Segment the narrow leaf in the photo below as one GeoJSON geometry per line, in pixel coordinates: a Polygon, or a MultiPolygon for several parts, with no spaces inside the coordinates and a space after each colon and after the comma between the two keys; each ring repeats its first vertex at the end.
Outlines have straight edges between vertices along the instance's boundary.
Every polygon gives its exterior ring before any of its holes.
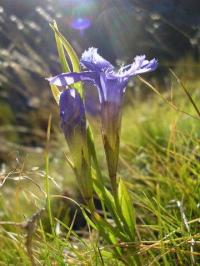
{"type": "Polygon", "coordinates": [[[54,25],[51,25],[52,29],[53,29],[55,34],[60,38],[60,42],[61,40],[64,47],[65,48],[71,62],[73,69],[74,72],[80,72],[79,60],[78,57],[75,52],[72,46],[71,45],[60,32],[54,25]]]}
{"type": "MultiPolygon", "coordinates": [[[[70,69],[69,65],[66,59],[63,47],[62,41],[60,37],[54,32],[55,34],[55,38],[57,46],[58,53],[60,62],[61,63],[62,71],[65,72],[71,72],[70,69]]],[[[53,27],[54,26],[57,31],[58,29],[57,24],[55,20],[53,23],[53,27]]]]}
{"type": "MultiPolygon", "coordinates": [[[[71,45],[60,32],[54,25],[50,24],[55,34],[59,40],[62,44],[67,53],[68,56],[70,60],[70,62],[72,66],[72,71],[75,72],[80,72],[80,68],[79,61],[78,57],[76,53],[71,45]]],[[[73,87],[76,88],[79,93],[80,93],[81,97],[83,96],[83,88],[81,82],[79,82],[75,84],[74,83],[73,87]]]]}
{"type": "Polygon", "coordinates": [[[128,226],[128,230],[133,241],[135,238],[135,212],[130,198],[129,193],[123,181],[120,179],[118,190],[119,203],[121,208],[121,212],[123,216],[125,224],[125,226],[128,226]]]}
{"type": "Polygon", "coordinates": [[[60,96],[61,93],[60,92],[58,88],[56,87],[58,86],[53,85],[49,85],[51,86],[51,90],[54,98],[56,100],[57,104],[59,104],[60,96]]]}
{"type": "Polygon", "coordinates": [[[114,202],[114,199],[112,195],[109,190],[106,189],[104,184],[93,175],[93,181],[94,189],[99,198],[104,206],[108,209],[111,215],[117,226],[121,231],[122,232],[124,231],[121,223],[120,218],[116,210],[114,202]]]}

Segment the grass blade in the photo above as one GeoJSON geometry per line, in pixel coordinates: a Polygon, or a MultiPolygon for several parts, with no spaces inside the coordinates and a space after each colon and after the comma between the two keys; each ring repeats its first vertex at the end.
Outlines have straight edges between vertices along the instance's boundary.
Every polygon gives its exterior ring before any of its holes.
{"type": "Polygon", "coordinates": [[[189,99],[195,110],[199,117],[200,117],[200,111],[193,99],[191,95],[183,83],[177,76],[173,71],[171,68],[170,71],[172,74],[174,76],[181,87],[182,88],[189,99]]]}
{"type": "Polygon", "coordinates": [[[121,208],[121,212],[124,219],[123,219],[125,223],[125,226],[128,226],[128,230],[133,241],[135,238],[135,213],[131,200],[129,196],[129,193],[123,181],[120,178],[118,190],[119,203],[121,208]]]}

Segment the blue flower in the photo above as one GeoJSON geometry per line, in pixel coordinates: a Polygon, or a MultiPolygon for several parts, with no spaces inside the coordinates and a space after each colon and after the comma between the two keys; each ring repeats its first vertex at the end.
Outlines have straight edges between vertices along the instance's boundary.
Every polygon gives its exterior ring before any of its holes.
{"type": "Polygon", "coordinates": [[[145,55],[137,56],[134,58],[133,63],[123,67],[116,71],[113,65],[98,54],[97,48],[90,48],[83,53],[80,62],[88,71],[84,71],[79,73],[63,73],[54,77],[49,78],[48,80],[51,84],[59,86],[67,87],[79,81],[88,82],[92,82],[97,87],[101,106],[102,133],[110,178],[113,183],[115,183],[118,160],[119,148],[119,138],[121,123],[121,113],[124,93],[129,80],[136,75],[154,71],[157,67],[158,64],[156,59],[148,60],[146,59],[145,55]]]}
{"type": "Polygon", "coordinates": [[[123,93],[125,92],[126,86],[131,77],[148,72],[152,71],[156,69],[158,64],[156,58],[149,61],[146,59],[145,55],[135,57],[133,63],[124,67],[120,67],[119,71],[115,71],[114,66],[98,54],[97,49],[92,47],[83,53],[80,62],[85,67],[90,71],[85,71],[78,73],[73,72],[69,73],[63,73],[59,75],[47,79],[51,84],[64,87],[69,86],[77,82],[82,81],[86,82],[89,81],[94,83],[98,89],[100,102],[116,102],[120,103],[123,97],[123,93]]]}
{"type": "Polygon", "coordinates": [[[73,160],[74,165],[74,169],[79,186],[83,197],[86,201],[90,201],[92,198],[92,187],[91,166],[91,162],[90,155],[88,147],[87,138],[87,132],[86,123],[85,110],[83,102],[78,92],[74,88],[70,88],[63,91],[60,96],[60,103],[59,101],[61,127],[69,147],[70,153],[73,160]]]}

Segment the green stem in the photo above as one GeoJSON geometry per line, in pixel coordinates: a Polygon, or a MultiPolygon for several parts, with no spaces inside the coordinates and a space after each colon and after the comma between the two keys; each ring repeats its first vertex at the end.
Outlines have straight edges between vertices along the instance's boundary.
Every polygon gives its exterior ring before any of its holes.
{"type": "Polygon", "coordinates": [[[93,161],[97,176],[100,181],[103,182],[102,176],[98,161],[95,147],[94,142],[92,131],[89,125],[88,128],[87,132],[88,142],[89,146],[93,161]]]}
{"type": "Polygon", "coordinates": [[[118,187],[116,178],[116,174],[115,176],[110,176],[112,190],[114,198],[115,199],[119,198],[118,197],[118,187]]]}
{"type": "Polygon", "coordinates": [[[51,116],[50,114],[48,122],[47,135],[46,149],[45,154],[45,181],[46,199],[46,204],[49,218],[51,229],[52,234],[54,235],[55,232],[54,231],[52,214],[51,207],[50,191],[49,184],[49,144],[50,138],[51,120],[51,116]]]}
{"type": "Polygon", "coordinates": [[[48,175],[49,177],[49,170],[48,172],[49,166],[49,158],[48,154],[46,154],[45,159],[45,170],[46,168],[45,182],[46,198],[46,203],[49,219],[52,233],[54,232],[53,227],[53,221],[51,209],[50,191],[49,186],[49,180],[48,175]]]}
{"type": "Polygon", "coordinates": [[[92,215],[95,211],[95,207],[94,202],[92,197],[91,199],[87,200],[87,205],[92,215]]]}

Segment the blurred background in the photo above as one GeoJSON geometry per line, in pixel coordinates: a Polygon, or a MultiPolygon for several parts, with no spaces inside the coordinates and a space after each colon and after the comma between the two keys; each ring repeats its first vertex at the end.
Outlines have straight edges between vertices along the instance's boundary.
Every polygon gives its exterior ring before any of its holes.
{"type": "MultiPolygon", "coordinates": [[[[184,79],[193,79],[193,73],[199,73],[198,65],[200,52],[200,2],[195,0],[81,0],[1,0],[0,5],[0,173],[4,175],[12,170],[22,171],[26,165],[29,172],[28,176],[35,175],[36,169],[40,179],[42,172],[37,171],[44,166],[42,156],[46,141],[46,131],[48,119],[51,112],[53,121],[52,125],[51,146],[52,151],[51,162],[55,170],[57,179],[62,178],[65,167],[60,167],[60,158],[64,158],[62,151],[66,149],[66,145],[60,145],[64,142],[59,129],[58,109],[53,99],[48,85],[44,78],[61,72],[55,44],[54,35],[49,25],[55,18],[60,30],[73,46],[79,55],[90,46],[98,47],[100,53],[114,64],[119,66],[124,63],[130,63],[136,54],[146,54],[148,58],[156,57],[159,61],[159,68],[154,74],[150,74],[144,77],[151,79],[154,84],[161,84],[161,89],[166,90],[170,88],[169,68],[177,68],[180,73],[184,73],[184,79]],[[54,156],[54,150],[59,153],[54,156]]],[[[89,112],[96,115],[98,102],[88,100],[87,107],[89,112]]],[[[138,94],[138,86],[133,86],[131,81],[129,85],[131,88],[128,93],[133,94],[138,94]]],[[[88,98],[96,97],[93,90],[87,90],[88,98]]],[[[139,90],[140,96],[145,98],[147,93],[146,89],[139,90]]]]}

